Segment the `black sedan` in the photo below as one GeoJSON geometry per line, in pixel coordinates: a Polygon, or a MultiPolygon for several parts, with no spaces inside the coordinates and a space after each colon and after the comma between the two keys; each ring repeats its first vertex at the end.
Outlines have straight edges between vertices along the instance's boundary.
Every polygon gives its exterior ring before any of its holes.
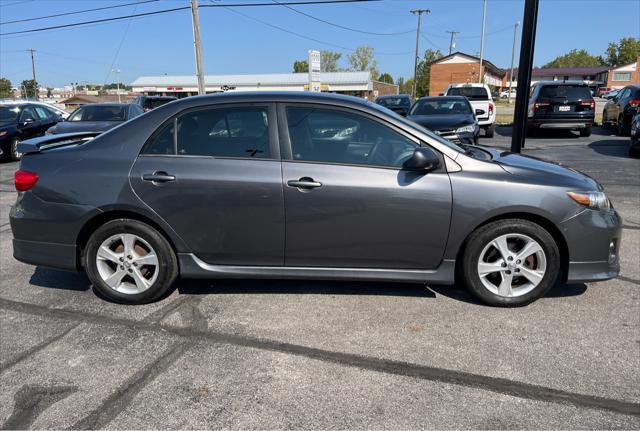
{"type": "Polygon", "coordinates": [[[466,97],[460,96],[440,96],[438,97],[424,97],[419,99],[412,107],[409,113],[408,119],[420,125],[453,142],[467,144],[477,144],[480,129],[475,116],[484,114],[484,110],[478,110],[474,113],[473,109],[466,97]]]}
{"type": "Polygon", "coordinates": [[[614,126],[618,135],[627,137],[630,133],[632,120],[634,116],[640,112],[640,85],[630,85],[621,89],[619,93],[608,101],[603,110],[603,125],[614,126]]]}
{"type": "Polygon", "coordinates": [[[135,104],[106,104],[89,104],[81,106],[72,113],[66,121],[61,122],[47,130],[46,134],[76,133],[74,132],[104,132],[144,113],[141,107],[135,104]]]}
{"type": "Polygon", "coordinates": [[[40,104],[19,102],[18,103],[0,104],[0,158],[7,160],[19,160],[21,155],[17,150],[17,146],[21,141],[43,135],[47,129],[56,124],[61,118],[57,112],[40,104]]]}
{"type": "Polygon", "coordinates": [[[411,97],[406,94],[400,94],[396,95],[387,95],[376,98],[375,103],[385,107],[403,116],[407,116],[411,106],[411,97]]]}
{"type": "Polygon", "coordinates": [[[632,157],[640,157],[640,112],[634,116],[634,117],[631,123],[630,137],[630,142],[629,155],[632,157]]]}

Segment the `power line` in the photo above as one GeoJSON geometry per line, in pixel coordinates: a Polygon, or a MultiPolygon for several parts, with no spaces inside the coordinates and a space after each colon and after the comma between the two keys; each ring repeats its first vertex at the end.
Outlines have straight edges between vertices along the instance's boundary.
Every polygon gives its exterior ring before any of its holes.
{"type": "MultiPolygon", "coordinates": [[[[0,33],[0,36],[4,36],[21,34],[37,32],[49,30],[74,27],[99,23],[116,21],[131,18],[136,18],[173,12],[190,9],[190,5],[185,7],[178,7],[174,8],[128,15],[115,17],[92,20],[46,27],[10,32],[0,33]]],[[[282,3],[288,5],[321,4],[351,3],[356,2],[376,2],[382,0],[329,0],[321,1],[317,0],[315,1],[297,1],[282,3]]],[[[280,6],[271,2],[269,3],[255,3],[233,4],[229,5],[217,4],[204,5],[200,7],[244,7],[267,6],[280,6]]]]}
{"type": "Polygon", "coordinates": [[[145,0],[141,1],[132,3],[121,4],[103,7],[81,10],[50,15],[37,17],[27,18],[15,20],[10,21],[0,22],[0,25],[12,24],[16,23],[33,21],[51,18],[71,15],[84,13],[96,11],[105,10],[124,7],[134,5],[138,5],[142,4],[156,2],[160,0],[145,0]]]}
{"type": "Polygon", "coordinates": [[[374,32],[356,29],[338,24],[319,18],[294,8],[290,6],[280,2],[276,0],[272,0],[273,2],[290,10],[294,12],[312,19],[326,24],[334,27],[358,33],[366,34],[370,35],[387,36],[403,35],[406,34],[411,33],[414,31],[413,29],[406,31],[390,33],[386,33],[374,32]]]}

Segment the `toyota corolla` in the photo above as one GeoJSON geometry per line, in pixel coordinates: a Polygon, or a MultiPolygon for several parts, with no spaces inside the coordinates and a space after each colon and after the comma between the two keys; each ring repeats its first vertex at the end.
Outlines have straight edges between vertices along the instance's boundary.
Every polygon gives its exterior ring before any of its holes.
{"type": "Polygon", "coordinates": [[[86,272],[97,291],[120,303],[146,303],[164,296],[176,278],[292,278],[347,280],[381,280],[464,285],[484,303],[503,306],[524,305],[544,295],[555,283],[606,280],[618,275],[621,221],[599,183],[584,174],[545,161],[478,146],[458,146],[388,110],[356,98],[332,95],[260,92],[191,97],[158,108],[96,137],[91,134],[56,135],[21,142],[19,150],[24,156],[14,178],[18,196],[10,214],[15,258],[31,264],[86,272]]]}

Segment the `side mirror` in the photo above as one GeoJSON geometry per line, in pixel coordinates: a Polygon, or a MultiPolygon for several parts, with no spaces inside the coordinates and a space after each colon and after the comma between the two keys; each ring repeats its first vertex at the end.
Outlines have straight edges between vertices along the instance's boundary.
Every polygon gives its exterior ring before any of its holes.
{"type": "Polygon", "coordinates": [[[434,151],[427,147],[420,147],[415,149],[413,155],[403,163],[403,169],[417,171],[430,171],[434,170],[439,166],[440,160],[434,151]]]}
{"type": "Polygon", "coordinates": [[[475,111],[475,115],[477,116],[484,115],[486,111],[485,111],[482,109],[476,109],[475,111]]]}
{"type": "Polygon", "coordinates": [[[23,120],[21,124],[21,126],[25,127],[34,122],[34,119],[32,118],[28,118],[24,120],[23,120]]]}

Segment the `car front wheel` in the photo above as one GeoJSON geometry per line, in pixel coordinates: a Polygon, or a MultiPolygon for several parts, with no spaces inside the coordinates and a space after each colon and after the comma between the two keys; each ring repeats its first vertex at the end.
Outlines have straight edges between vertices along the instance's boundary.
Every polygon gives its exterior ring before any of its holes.
{"type": "Polygon", "coordinates": [[[555,283],[560,269],[560,258],[558,248],[552,236],[540,226],[530,221],[517,219],[507,219],[490,223],[476,230],[469,238],[464,252],[462,266],[462,275],[466,286],[471,293],[486,304],[505,307],[525,305],[543,296],[555,283]]]}
{"type": "Polygon", "coordinates": [[[19,143],[21,142],[19,138],[15,137],[11,140],[10,149],[10,156],[11,160],[16,161],[20,160],[22,155],[23,154],[19,152],[17,148],[19,143]]]}
{"type": "Polygon", "coordinates": [[[144,304],[158,299],[168,291],[178,274],[177,258],[170,245],[162,235],[146,223],[130,219],[118,219],[106,223],[97,229],[91,236],[85,249],[84,258],[84,267],[95,289],[103,296],[115,302],[131,304],[144,304]]]}

